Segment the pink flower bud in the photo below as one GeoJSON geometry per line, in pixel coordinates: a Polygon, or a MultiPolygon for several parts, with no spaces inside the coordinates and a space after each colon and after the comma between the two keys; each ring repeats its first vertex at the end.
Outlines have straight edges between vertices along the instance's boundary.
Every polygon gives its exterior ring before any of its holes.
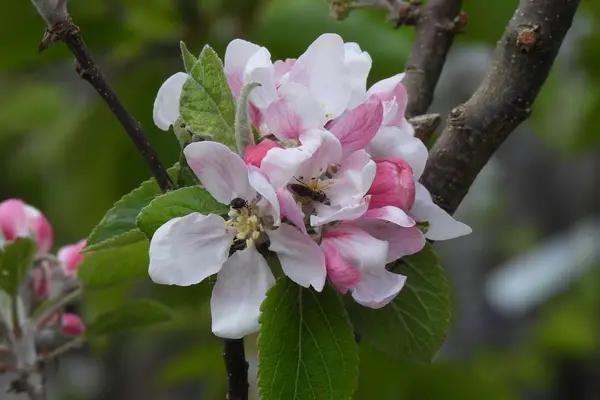
{"type": "Polygon", "coordinates": [[[39,253],[45,253],[49,251],[52,246],[53,238],[53,231],[47,219],[40,211],[18,199],[9,199],[0,203],[0,229],[5,240],[9,241],[14,240],[19,237],[33,237],[37,242],[39,253]]]}
{"type": "Polygon", "coordinates": [[[266,155],[269,150],[273,148],[280,148],[281,146],[275,142],[269,139],[264,139],[257,144],[251,144],[246,147],[243,157],[244,160],[247,164],[255,166],[259,168],[263,159],[266,155]]]}
{"type": "Polygon", "coordinates": [[[82,240],[74,244],[67,245],[59,249],[58,254],[58,258],[63,265],[64,270],[67,275],[71,275],[75,273],[77,269],[83,260],[84,256],[81,251],[86,245],[86,240],[82,240]]]}
{"type": "Polygon", "coordinates": [[[63,313],[61,320],[61,329],[64,334],[71,336],[78,336],[82,335],[85,331],[85,326],[83,322],[79,316],[73,313],[63,313]]]}
{"type": "Polygon", "coordinates": [[[384,206],[394,206],[402,209],[406,211],[410,210],[415,200],[415,183],[412,169],[409,164],[402,160],[397,158],[386,158],[384,159],[376,160],[376,174],[371,187],[368,192],[371,196],[371,200],[369,206],[370,209],[380,208],[384,206]]]}
{"type": "Polygon", "coordinates": [[[350,289],[354,287],[361,279],[361,274],[360,270],[351,264],[341,256],[337,248],[332,244],[325,240],[321,246],[325,257],[327,276],[331,281],[340,293],[345,294],[350,289]]]}

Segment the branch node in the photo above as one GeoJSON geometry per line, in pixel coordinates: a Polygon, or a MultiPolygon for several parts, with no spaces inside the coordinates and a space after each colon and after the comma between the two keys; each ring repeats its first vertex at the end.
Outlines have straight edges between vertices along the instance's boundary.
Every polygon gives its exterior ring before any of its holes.
{"type": "Polygon", "coordinates": [[[451,20],[447,20],[437,25],[439,28],[452,35],[460,34],[465,32],[468,20],[468,17],[465,11],[461,11],[451,20]]]}
{"type": "Polygon", "coordinates": [[[431,114],[426,114],[413,117],[408,120],[411,125],[413,125],[415,132],[415,136],[422,140],[423,142],[427,142],[431,137],[439,125],[441,121],[440,114],[433,113],[431,114]]]}
{"type": "Polygon", "coordinates": [[[415,25],[418,23],[421,16],[421,0],[412,0],[407,2],[405,1],[400,2],[397,6],[397,11],[396,16],[391,18],[391,19],[394,24],[394,28],[398,28],[403,25],[415,25]]]}
{"type": "Polygon", "coordinates": [[[539,40],[539,36],[540,26],[535,24],[527,24],[525,25],[520,25],[517,29],[517,35],[516,44],[518,49],[523,53],[529,53],[535,46],[539,40]]]}

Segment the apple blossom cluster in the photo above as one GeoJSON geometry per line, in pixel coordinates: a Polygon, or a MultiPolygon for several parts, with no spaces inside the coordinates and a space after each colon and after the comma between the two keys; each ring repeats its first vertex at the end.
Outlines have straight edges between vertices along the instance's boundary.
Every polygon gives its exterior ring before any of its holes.
{"type": "MultiPolygon", "coordinates": [[[[47,219],[40,211],[18,199],[8,199],[0,203],[0,252],[9,248],[18,238],[29,238],[35,241],[36,253],[27,275],[14,296],[0,289],[0,332],[5,335],[3,344],[0,335],[0,345],[6,347],[5,352],[0,352],[0,364],[13,367],[18,370],[34,366],[40,355],[40,350],[67,338],[79,336],[85,332],[85,326],[77,314],[66,311],[64,304],[56,307],[60,299],[79,287],[79,282],[76,276],[77,269],[83,259],[82,249],[85,245],[85,240],[60,248],[56,256],[50,252],[53,244],[53,230],[47,219]]],[[[7,279],[4,275],[0,279],[7,279]]]]}
{"type": "MultiPolygon", "coordinates": [[[[413,128],[405,117],[407,94],[400,74],[375,83],[367,91],[367,77],[373,61],[356,43],[345,43],[337,34],[324,34],[314,41],[299,58],[272,62],[268,49],[243,40],[233,40],[226,49],[224,71],[233,95],[238,98],[244,85],[259,83],[249,94],[248,112],[257,139],[237,154],[221,143],[208,141],[190,143],[184,150],[186,160],[204,188],[219,202],[230,207],[227,215],[194,213],[168,221],[156,231],[151,241],[149,274],[156,283],[187,286],[218,273],[211,298],[212,330],[218,337],[239,338],[258,330],[259,307],[275,279],[264,256],[275,253],[285,275],[299,285],[321,291],[328,279],[341,294],[349,293],[357,303],[372,308],[380,308],[389,303],[403,287],[406,277],[386,269],[386,265],[423,249],[426,239],[445,240],[470,233],[470,228],[454,219],[434,203],[426,188],[418,182],[428,156],[427,148],[414,134],[413,128]]],[[[160,89],[155,102],[154,121],[159,128],[166,130],[179,119],[179,103],[183,85],[190,77],[183,72],[169,77],[160,89]]]]}

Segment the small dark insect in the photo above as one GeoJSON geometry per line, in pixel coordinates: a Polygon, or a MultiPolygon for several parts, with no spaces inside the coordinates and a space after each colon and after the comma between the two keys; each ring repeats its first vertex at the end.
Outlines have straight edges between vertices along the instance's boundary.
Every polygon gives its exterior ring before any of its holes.
{"type": "Polygon", "coordinates": [[[241,209],[245,207],[247,207],[248,204],[247,201],[241,198],[235,198],[231,201],[230,206],[234,209],[241,209]]]}
{"type": "Polygon", "coordinates": [[[326,194],[322,191],[316,191],[304,184],[298,183],[288,185],[289,189],[298,195],[302,197],[307,197],[313,200],[318,202],[325,203],[327,200],[326,194]]]}

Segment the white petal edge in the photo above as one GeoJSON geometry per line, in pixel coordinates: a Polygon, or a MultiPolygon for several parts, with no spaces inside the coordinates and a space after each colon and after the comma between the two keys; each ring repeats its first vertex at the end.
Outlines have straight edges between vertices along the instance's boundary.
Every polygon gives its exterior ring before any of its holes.
{"type": "Polygon", "coordinates": [[[281,221],[281,212],[278,198],[275,190],[265,175],[257,168],[253,166],[248,166],[248,177],[250,185],[256,190],[269,205],[269,209],[270,213],[273,218],[275,226],[279,225],[281,221]]]}
{"type": "Polygon", "coordinates": [[[370,271],[363,273],[360,280],[352,291],[352,296],[356,302],[364,306],[374,309],[378,309],[383,307],[393,300],[403,287],[406,281],[406,276],[393,273],[384,269],[380,271],[370,271]]]}
{"type": "Polygon", "coordinates": [[[266,291],[274,285],[275,280],[264,257],[252,246],[234,253],[223,266],[218,275],[217,281],[213,289],[210,303],[211,307],[212,331],[218,337],[233,339],[238,339],[258,331],[259,325],[260,306],[266,296],[266,291]]]}
{"type": "Polygon", "coordinates": [[[422,184],[417,183],[416,188],[415,202],[409,213],[419,222],[428,221],[429,227],[425,235],[426,238],[432,240],[447,240],[470,234],[472,230],[469,226],[455,219],[443,209],[433,202],[430,194],[422,184]]]}
{"type": "Polygon", "coordinates": [[[247,166],[241,158],[227,147],[220,143],[209,141],[190,143],[184,150],[184,154],[189,165],[207,191],[218,201],[228,205],[235,198],[241,198],[247,200],[254,200],[256,193],[249,183],[247,166]]]}
{"type": "Polygon", "coordinates": [[[319,246],[311,237],[303,233],[293,226],[286,224],[282,224],[278,229],[268,232],[270,243],[269,249],[277,254],[283,270],[286,275],[292,280],[303,287],[307,287],[311,286],[319,292],[323,289],[326,276],[325,258],[319,246]]]}
{"type": "Polygon", "coordinates": [[[157,229],[150,242],[149,256],[150,260],[149,275],[155,283],[183,286],[193,285],[218,272],[228,257],[229,248],[234,235],[225,229],[225,221],[219,216],[213,214],[205,215],[198,213],[193,213],[186,216],[172,219],[157,229]]]}
{"type": "Polygon", "coordinates": [[[180,116],[180,108],[179,104],[183,86],[189,77],[189,75],[182,72],[178,72],[170,77],[163,83],[159,89],[154,103],[153,114],[153,119],[156,126],[161,130],[168,131],[171,125],[173,125],[180,116]]]}

